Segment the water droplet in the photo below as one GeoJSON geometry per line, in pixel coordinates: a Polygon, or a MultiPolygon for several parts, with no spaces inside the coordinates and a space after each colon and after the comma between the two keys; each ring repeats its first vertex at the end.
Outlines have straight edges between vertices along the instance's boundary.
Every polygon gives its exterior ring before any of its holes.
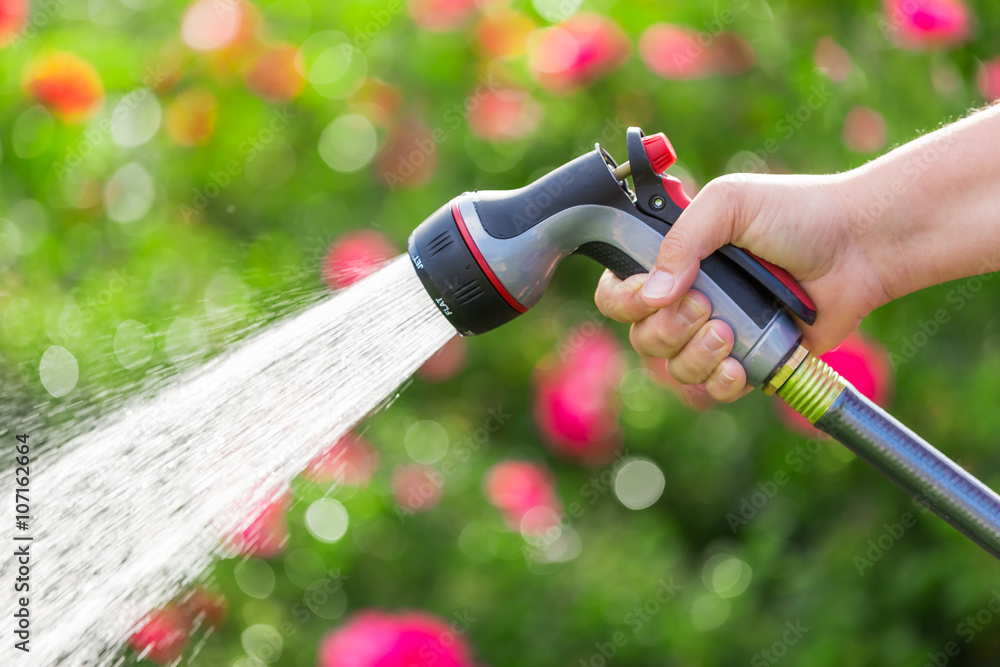
{"type": "Polygon", "coordinates": [[[615,479],[614,489],[617,497],[624,506],[634,510],[646,508],[656,502],[662,494],[665,487],[665,478],[660,468],[650,461],[641,459],[632,459],[622,466],[615,479]]]}
{"type": "Polygon", "coordinates": [[[343,505],[336,500],[329,498],[323,498],[312,503],[306,511],[305,516],[306,527],[312,535],[321,541],[330,543],[338,541],[346,533],[349,523],[349,516],[343,505]]]}
{"type": "Polygon", "coordinates": [[[195,321],[188,318],[178,317],[173,321],[166,334],[165,348],[169,359],[175,364],[180,364],[190,359],[195,359],[204,355],[207,349],[207,337],[202,327],[195,321]]]}
{"type": "Polygon", "coordinates": [[[419,463],[432,464],[442,459],[447,452],[449,445],[449,437],[444,427],[438,422],[431,420],[422,420],[415,423],[408,428],[404,439],[404,447],[411,458],[419,463]]]}
{"type": "Polygon", "coordinates": [[[368,119],[358,114],[346,114],[332,121],[322,132],[319,142],[319,152],[323,160],[333,169],[340,172],[355,172],[366,166],[374,157],[377,145],[377,137],[374,127],[368,119]]]}
{"type": "Polygon", "coordinates": [[[702,578],[707,588],[721,597],[727,598],[736,597],[745,591],[751,582],[752,576],[752,570],[747,563],[729,554],[715,554],[707,560],[702,570],[702,578]]]}
{"type": "Polygon", "coordinates": [[[61,397],[68,393],[76,386],[79,375],[79,367],[76,359],[67,349],[57,346],[50,346],[43,355],[39,367],[40,379],[46,390],[55,397],[61,397]]]}
{"type": "Polygon", "coordinates": [[[313,550],[304,548],[289,552],[284,559],[284,567],[286,575],[292,583],[301,588],[306,589],[325,575],[326,566],[322,557],[313,550]]]}
{"type": "Polygon", "coordinates": [[[152,357],[154,344],[152,335],[148,327],[143,323],[133,320],[125,320],[119,325],[114,338],[114,347],[116,356],[120,364],[127,369],[134,369],[145,365],[152,357]]]}

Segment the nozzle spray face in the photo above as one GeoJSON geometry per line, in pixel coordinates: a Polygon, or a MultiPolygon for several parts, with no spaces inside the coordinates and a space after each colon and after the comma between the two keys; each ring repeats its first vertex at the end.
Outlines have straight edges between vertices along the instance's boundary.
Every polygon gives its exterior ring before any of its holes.
{"type": "MultiPolygon", "coordinates": [[[[560,167],[535,182],[517,190],[465,193],[435,212],[412,233],[408,246],[411,260],[430,296],[462,335],[480,334],[503,324],[529,309],[540,299],[560,261],[574,253],[596,260],[622,278],[650,270],[663,238],[689,201],[676,179],[656,171],[669,168],[673,161],[661,155],[667,138],[645,137],[637,127],[628,129],[628,170],[623,170],[601,147],[560,167]]],[[[743,363],[750,383],[761,384],[792,354],[801,336],[789,310],[810,323],[816,313],[796,295],[784,278],[775,274],[743,250],[728,245],[705,259],[693,287],[707,295],[713,306],[713,316],[726,321],[735,333],[733,356],[743,363]]]]}

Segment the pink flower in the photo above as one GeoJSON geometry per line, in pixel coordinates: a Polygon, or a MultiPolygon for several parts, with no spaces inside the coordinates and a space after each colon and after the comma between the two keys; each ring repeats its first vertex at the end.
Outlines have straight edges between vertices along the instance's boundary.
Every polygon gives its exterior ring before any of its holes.
{"type": "Polygon", "coordinates": [[[474,667],[463,635],[467,628],[460,623],[449,623],[424,611],[408,611],[397,614],[376,610],[366,610],[356,614],[340,627],[326,634],[321,641],[319,649],[319,666],[325,667],[474,667]]]}
{"type": "Polygon", "coordinates": [[[464,338],[456,336],[447,343],[420,367],[418,374],[423,380],[431,382],[443,382],[456,375],[465,367],[467,359],[467,345],[464,338]]]}
{"type": "Polygon", "coordinates": [[[991,60],[983,63],[980,68],[977,74],[977,84],[981,93],[987,100],[992,101],[1000,100],[1000,55],[991,60]]]}
{"type": "Polygon", "coordinates": [[[641,34],[639,42],[639,53],[646,67],[653,73],[665,78],[679,80],[700,78],[710,75],[712,66],[712,60],[708,49],[699,43],[697,34],[688,28],[664,23],[651,25],[641,34]]]}
{"type": "Polygon", "coordinates": [[[534,412],[537,423],[547,444],[559,455],[589,465],[602,465],[611,461],[617,453],[619,442],[616,388],[622,376],[624,368],[620,345],[614,338],[601,330],[586,334],[578,333],[561,343],[558,348],[560,359],[544,362],[536,372],[534,412]]]}
{"type": "Polygon", "coordinates": [[[344,288],[358,281],[377,270],[397,253],[386,238],[374,230],[364,230],[347,234],[331,245],[324,260],[322,274],[324,280],[330,288],[335,290],[344,288]]]}
{"type": "Polygon", "coordinates": [[[970,33],[970,12],[962,0],[884,0],[884,20],[894,32],[901,46],[911,49],[919,50],[940,47],[950,47],[966,41],[970,33]]]}
{"type": "Polygon", "coordinates": [[[187,642],[190,625],[190,619],[182,610],[172,604],[152,612],[145,617],[138,628],[131,636],[128,641],[129,646],[139,654],[144,654],[145,658],[160,665],[165,665],[174,661],[182,654],[187,642]]]}
{"type": "Polygon", "coordinates": [[[428,30],[438,32],[455,30],[462,27],[468,23],[476,9],[475,0],[408,0],[408,6],[410,15],[419,26],[428,30]]]}
{"type": "Polygon", "coordinates": [[[285,493],[279,497],[257,506],[255,517],[248,527],[235,537],[232,544],[241,554],[262,558],[271,558],[281,553],[288,536],[288,530],[285,516],[291,499],[289,494],[285,493]]]}
{"type": "Polygon", "coordinates": [[[408,512],[423,512],[435,508],[440,500],[442,493],[443,479],[439,472],[431,466],[423,464],[410,464],[399,466],[393,471],[392,486],[394,497],[398,505],[408,512]]]}
{"type": "Polygon", "coordinates": [[[630,51],[630,43],[621,28],[611,20],[598,14],[581,13],[556,26],[538,31],[533,35],[530,56],[531,69],[536,79],[545,87],[558,92],[569,92],[585,86],[613,71],[623,64],[630,51]]]}
{"type": "Polygon", "coordinates": [[[530,134],[537,126],[541,117],[541,108],[528,92],[514,88],[498,88],[486,92],[478,97],[476,106],[470,108],[468,120],[471,130],[476,134],[484,138],[495,141],[507,141],[522,138],[530,134]]]}
{"type": "Polygon", "coordinates": [[[197,587],[190,592],[182,602],[182,608],[195,626],[206,625],[212,628],[221,628],[226,618],[228,604],[224,595],[202,587],[197,587]]]}
{"type": "Polygon", "coordinates": [[[857,152],[868,153],[879,151],[886,143],[886,132],[885,123],[881,114],[870,108],[855,105],[847,114],[843,128],[843,139],[850,149],[857,152]]]}
{"type": "Polygon", "coordinates": [[[376,158],[375,169],[379,178],[393,190],[400,188],[417,188],[429,182],[435,173],[437,161],[437,145],[441,140],[440,129],[435,133],[421,121],[415,118],[409,118],[393,129],[387,142],[376,158]]]}
{"type": "MultiPolygon", "coordinates": [[[[819,356],[822,360],[848,380],[859,392],[881,406],[887,405],[892,394],[893,386],[893,371],[886,351],[879,343],[856,332],[852,334],[838,346],[819,356]]],[[[817,433],[816,429],[781,400],[776,402],[779,416],[786,426],[811,437],[817,433]]]]}
{"type": "Polygon", "coordinates": [[[832,80],[838,82],[844,81],[850,73],[853,64],[850,54],[831,37],[822,37],[818,41],[814,51],[814,59],[816,66],[832,80]]]}
{"type": "Polygon", "coordinates": [[[508,460],[495,465],[487,472],[484,482],[484,494],[489,503],[498,509],[511,530],[519,530],[529,534],[538,534],[545,531],[558,521],[561,505],[555,491],[551,477],[548,471],[540,465],[524,461],[508,460]],[[531,511],[538,509],[547,511],[531,511]]]}
{"type": "Polygon", "coordinates": [[[6,45],[14,40],[16,35],[22,30],[28,13],[28,4],[26,0],[0,0],[0,48],[6,45]]]}
{"type": "Polygon", "coordinates": [[[357,486],[366,485],[371,478],[377,465],[378,458],[376,450],[364,438],[348,433],[326,450],[311,461],[303,472],[303,476],[311,481],[321,483],[335,482],[342,485],[357,486]]]}

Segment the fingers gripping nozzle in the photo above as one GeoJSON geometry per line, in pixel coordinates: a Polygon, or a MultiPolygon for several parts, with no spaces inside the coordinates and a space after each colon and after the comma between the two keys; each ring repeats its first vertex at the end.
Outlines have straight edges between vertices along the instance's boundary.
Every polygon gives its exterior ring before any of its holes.
{"type": "MultiPolygon", "coordinates": [[[[520,315],[539,301],[559,262],[573,254],[588,256],[623,278],[648,271],[654,264],[660,244],[689,201],[678,180],[663,173],[677,158],[663,134],[647,137],[637,128],[630,128],[627,135],[628,163],[619,166],[601,146],[517,190],[464,193],[435,212],[414,231],[408,242],[409,255],[430,296],[463,336],[484,333],[520,315]]],[[[694,288],[706,294],[713,306],[713,317],[726,321],[736,334],[733,355],[745,366],[749,382],[761,385],[791,356],[802,337],[789,310],[810,324],[816,314],[785,281],[743,250],[728,245],[704,260],[694,288]]]]}

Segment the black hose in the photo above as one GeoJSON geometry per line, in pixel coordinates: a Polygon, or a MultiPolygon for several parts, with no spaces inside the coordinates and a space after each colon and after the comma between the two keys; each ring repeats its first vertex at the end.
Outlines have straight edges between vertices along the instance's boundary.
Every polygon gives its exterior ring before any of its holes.
{"type": "Polygon", "coordinates": [[[815,422],[815,426],[838,440],[954,527],[981,546],[995,557],[1000,558],[1000,496],[857,391],[848,383],[826,412],[815,422]]]}

